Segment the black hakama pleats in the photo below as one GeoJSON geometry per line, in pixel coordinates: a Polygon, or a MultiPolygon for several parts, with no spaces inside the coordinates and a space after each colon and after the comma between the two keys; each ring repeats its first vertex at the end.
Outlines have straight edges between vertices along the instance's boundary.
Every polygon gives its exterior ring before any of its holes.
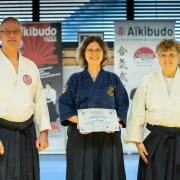
{"type": "Polygon", "coordinates": [[[180,128],[167,127],[161,126],[153,126],[148,124],[147,127],[151,132],[147,137],[144,142],[144,144],[148,152],[148,160],[149,162],[147,166],[141,158],[140,157],[139,163],[138,176],[137,180],[180,180],[180,128]]]}
{"type": "Polygon", "coordinates": [[[110,133],[106,133],[102,132],[87,134],[89,135],[84,135],[79,133],[75,126],[71,125],[68,130],[67,154],[67,169],[66,180],[126,180],[124,164],[122,146],[121,141],[120,132],[110,133]]]}
{"type": "Polygon", "coordinates": [[[22,122],[13,122],[2,119],[0,119],[0,139],[4,145],[5,151],[4,155],[0,155],[0,180],[38,180],[40,179],[39,166],[39,159],[38,154],[35,143],[36,139],[36,135],[35,126],[33,121],[33,117],[31,117],[28,121],[22,122]]]}

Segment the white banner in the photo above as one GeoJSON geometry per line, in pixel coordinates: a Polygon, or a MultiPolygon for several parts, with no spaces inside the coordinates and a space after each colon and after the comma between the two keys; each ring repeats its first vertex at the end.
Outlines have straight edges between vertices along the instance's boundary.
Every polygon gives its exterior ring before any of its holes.
{"type": "MultiPolygon", "coordinates": [[[[143,77],[147,74],[155,70],[159,66],[155,51],[157,43],[164,39],[174,38],[175,21],[142,21],[115,21],[115,31],[114,54],[114,71],[119,77],[125,86],[129,96],[130,102],[131,103],[135,91],[143,77]]],[[[134,145],[128,144],[123,144],[124,152],[128,153],[137,152],[134,145]]],[[[123,138],[123,131],[122,136],[123,138]]]]}

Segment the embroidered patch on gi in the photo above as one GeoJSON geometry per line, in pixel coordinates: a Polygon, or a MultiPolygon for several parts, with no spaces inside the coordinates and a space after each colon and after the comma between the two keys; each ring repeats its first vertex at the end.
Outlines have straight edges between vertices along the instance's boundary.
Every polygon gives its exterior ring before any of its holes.
{"type": "Polygon", "coordinates": [[[108,87],[107,89],[107,93],[109,96],[113,96],[114,94],[114,87],[108,87]]]}
{"type": "Polygon", "coordinates": [[[66,92],[68,88],[67,84],[65,84],[65,86],[63,88],[63,93],[65,93],[66,92]]]}
{"type": "Polygon", "coordinates": [[[23,77],[23,81],[26,85],[30,85],[32,82],[32,78],[28,75],[24,75],[23,77]]]}

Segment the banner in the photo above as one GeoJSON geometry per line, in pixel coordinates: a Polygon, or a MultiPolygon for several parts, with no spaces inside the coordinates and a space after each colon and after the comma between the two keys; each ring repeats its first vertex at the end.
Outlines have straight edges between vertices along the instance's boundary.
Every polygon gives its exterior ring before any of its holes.
{"type": "MultiPolygon", "coordinates": [[[[158,60],[155,52],[156,46],[162,39],[174,38],[174,34],[175,22],[173,21],[159,21],[154,21],[114,21],[115,27],[115,31],[114,54],[114,71],[119,77],[125,86],[129,96],[130,102],[131,103],[133,97],[137,87],[144,76],[158,68],[159,64],[158,65],[158,60]]],[[[123,144],[124,152],[130,153],[132,152],[136,152],[135,146],[128,144],[123,144]]]]}
{"type": "Polygon", "coordinates": [[[39,69],[42,82],[44,89],[50,115],[51,125],[52,129],[49,133],[49,148],[41,153],[65,153],[66,140],[65,129],[60,124],[59,114],[57,106],[57,100],[59,96],[62,92],[63,83],[62,82],[62,62],[61,31],[61,24],[57,23],[34,23],[23,23],[22,28],[23,35],[22,44],[20,50],[22,55],[30,59],[35,62],[39,69]]]}

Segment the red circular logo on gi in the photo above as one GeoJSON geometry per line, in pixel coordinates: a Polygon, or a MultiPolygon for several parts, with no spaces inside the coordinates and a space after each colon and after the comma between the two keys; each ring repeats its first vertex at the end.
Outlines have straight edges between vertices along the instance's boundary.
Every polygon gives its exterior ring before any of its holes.
{"type": "Polygon", "coordinates": [[[23,78],[23,82],[28,85],[30,85],[32,82],[32,78],[28,75],[24,75],[23,78]]]}

